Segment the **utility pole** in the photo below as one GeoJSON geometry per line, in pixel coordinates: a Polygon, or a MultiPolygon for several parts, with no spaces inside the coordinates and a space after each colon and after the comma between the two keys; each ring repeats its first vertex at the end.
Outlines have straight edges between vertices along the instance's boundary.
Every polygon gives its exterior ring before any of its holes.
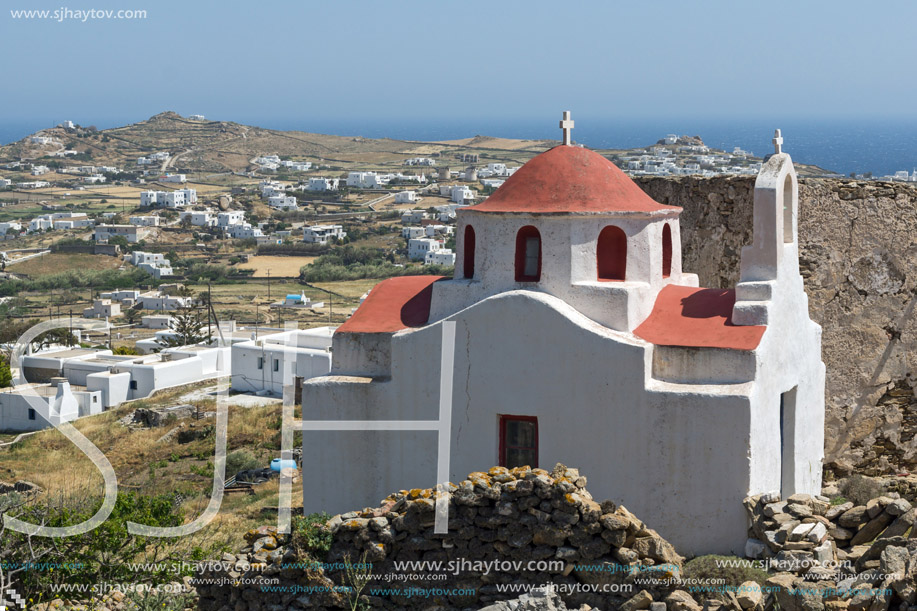
{"type": "Polygon", "coordinates": [[[72,308],[69,312],[69,328],[68,343],[68,347],[72,346],[72,341],[73,337],[72,332],[73,332],[72,317],[72,308]]]}
{"type": "Polygon", "coordinates": [[[329,323],[331,323],[333,319],[333,297],[329,292],[329,323]]]}
{"type": "Polygon", "coordinates": [[[271,272],[269,268],[267,271],[268,297],[270,301],[271,298],[271,272]]]}
{"type": "Polygon", "coordinates": [[[207,300],[208,310],[207,314],[208,318],[208,342],[212,340],[211,329],[211,320],[212,298],[212,286],[211,281],[208,280],[208,295],[207,300]]]}

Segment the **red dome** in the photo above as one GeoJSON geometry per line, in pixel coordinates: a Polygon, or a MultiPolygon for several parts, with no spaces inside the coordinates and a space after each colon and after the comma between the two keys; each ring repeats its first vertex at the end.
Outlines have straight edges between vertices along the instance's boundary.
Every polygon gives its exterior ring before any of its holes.
{"type": "Polygon", "coordinates": [[[629,177],[610,161],[597,153],[577,146],[560,145],[533,158],[515,173],[485,201],[468,209],[473,211],[511,213],[581,213],[626,212],[653,213],[680,211],[681,207],[661,205],[648,196],[629,177]]]}

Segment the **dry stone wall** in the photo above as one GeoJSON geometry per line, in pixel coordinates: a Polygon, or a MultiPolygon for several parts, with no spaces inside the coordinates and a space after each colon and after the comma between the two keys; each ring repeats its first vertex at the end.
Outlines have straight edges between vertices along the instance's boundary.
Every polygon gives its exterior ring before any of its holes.
{"type": "MultiPolygon", "coordinates": [[[[917,470],[917,405],[914,367],[917,330],[915,319],[917,280],[917,187],[905,184],[869,182],[835,179],[800,179],[800,269],[804,277],[812,318],[823,326],[823,358],[827,367],[826,457],[831,469],[843,475],[855,469],[872,475],[917,470]]],[[[737,283],[742,246],[751,243],[754,177],[676,178],[641,177],[636,181],[655,201],[684,207],[681,218],[684,270],[698,273],[703,286],[727,288],[737,283]]]]}

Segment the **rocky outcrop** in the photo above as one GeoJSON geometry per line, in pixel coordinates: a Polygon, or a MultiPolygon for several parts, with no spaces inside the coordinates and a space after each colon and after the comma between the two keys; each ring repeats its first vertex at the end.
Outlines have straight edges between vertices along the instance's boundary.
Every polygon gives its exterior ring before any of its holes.
{"type": "MultiPolygon", "coordinates": [[[[800,269],[804,277],[813,319],[823,326],[823,358],[827,367],[826,463],[842,476],[855,470],[874,474],[917,469],[917,402],[913,391],[917,380],[913,370],[917,340],[917,325],[914,320],[917,284],[917,244],[912,237],[917,229],[917,189],[914,185],[831,179],[800,179],[800,269]]],[[[681,217],[684,270],[698,273],[703,286],[730,288],[738,279],[741,248],[751,242],[754,177],[674,178],[637,177],[636,182],[658,202],[685,207],[681,217]]]]}

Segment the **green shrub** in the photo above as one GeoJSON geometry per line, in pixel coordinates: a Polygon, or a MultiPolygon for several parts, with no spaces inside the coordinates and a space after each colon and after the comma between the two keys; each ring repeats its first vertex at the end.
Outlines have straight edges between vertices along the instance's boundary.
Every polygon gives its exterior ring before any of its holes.
{"type": "Polygon", "coordinates": [[[323,560],[330,549],[333,539],[333,533],[326,527],[326,522],[332,517],[328,514],[323,512],[300,516],[294,516],[292,522],[292,536],[294,549],[305,552],[319,560],[323,560]]]}
{"type": "Polygon", "coordinates": [[[241,471],[252,469],[256,469],[265,467],[264,463],[245,450],[236,450],[228,454],[226,458],[226,476],[231,477],[241,471]]]}

